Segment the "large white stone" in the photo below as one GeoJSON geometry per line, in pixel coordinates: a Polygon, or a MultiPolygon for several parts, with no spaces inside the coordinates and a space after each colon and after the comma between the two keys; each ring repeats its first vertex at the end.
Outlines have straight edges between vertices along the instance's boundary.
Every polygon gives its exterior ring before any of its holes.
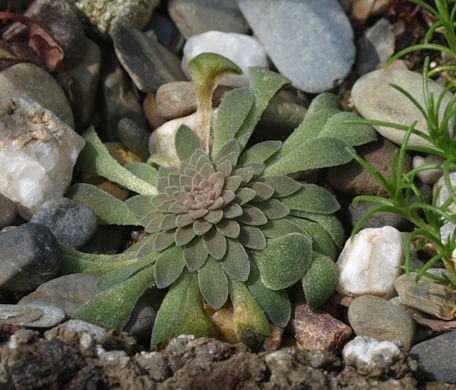
{"type": "MultiPolygon", "coordinates": [[[[439,207],[443,205],[450,197],[449,193],[448,188],[445,183],[444,177],[441,177],[435,184],[434,190],[441,188],[436,201],[436,206],[439,207]]],[[[440,230],[441,238],[443,242],[447,242],[449,237],[453,234],[456,227],[455,224],[450,222],[443,225],[440,230]]],[[[456,191],[456,172],[451,172],[449,176],[450,177],[450,181],[454,191],[456,191]]],[[[456,205],[453,201],[449,206],[449,207],[452,212],[456,213],[456,205]]],[[[456,248],[452,252],[453,257],[456,257],[456,248]]],[[[456,262],[455,267],[456,269],[456,262]]]]}
{"type": "Polygon", "coordinates": [[[373,295],[388,299],[394,297],[396,294],[394,287],[394,283],[401,271],[396,267],[404,262],[404,254],[405,236],[395,228],[388,226],[380,228],[371,228],[362,230],[354,237],[353,241],[348,240],[336,263],[340,271],[339,283],[336,290],[341,295],[354,297],[364,295],[373,295]]]}
{"type": "Polygon", "coordinates": [[[73,168],[79,153],[84,145],[84,140],[73,129],[51,112],[34,101],[16,97],[0,100],[0,192],[16,203],[19,215],[28,221],[38,207],[47,200],[63,195],[71,181],[73,168]]]}
{"type": "Polygon", "coordinates": [[[189,38],[183,48],[182,69],[191,81],[191,77],[187,67],[187,64],[191,59],[204,52],[209,52],[219,54],[224,56],[232,61],[242,69],[243,74],[239,76],[233,76],[221,82],[222,85],[241,87],[249,85],[249,67],[257,66],[268,68],[267,54],[264,48],[256,38],[246,35],[235,33],[226,33],[218,31],[210,31],[205,33],[193,36],[189,38]]]}

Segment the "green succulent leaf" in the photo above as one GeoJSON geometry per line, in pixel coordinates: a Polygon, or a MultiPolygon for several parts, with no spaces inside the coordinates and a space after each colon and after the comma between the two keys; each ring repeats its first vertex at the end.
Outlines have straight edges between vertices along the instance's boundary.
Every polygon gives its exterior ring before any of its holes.
{"type": "Polygon", "coordinates": [[[84,253],[76,250],[63,244],[60,244],[62,251],[62,262],[58,272],[58,276],[68,275],[75,273],[86,273],[98,275],[102,275],[108,272],[133,264],[137,262],[136,252],[129,252],[113,255],[84,253]]]}
{"type": "Polygon", "coordinates": [[[219,260],[223,258],[226,252],[227,246],[226,241],[226,237],[221,233],[214,227],[210,231],[203,236],[203,243],[209,255],[213,256],[215,259],[219,260]]]}
{"type": "Polygon", "coordinates": [[[370,125],[362,123],[357,124],[353,123],[348,124],[342,123],[343,121],[360,122],[364,119],[352,112],[347,112],[343,111],[332,116],[328,119],[323,128],[318,135],[318,137],[334,137],[341,138],[348,142],[352,146],[356,146],[365,144],[369,142],[377,141],[377,134],[374,128],[370,125]]]}
{"type": "Polygon", "coordinates": [[[235,137],[238,141],[242,150],[244,149],[269,102],[274,95],[283,87],[290,85],[290,80],[279,74],[260,67],[250,67],[250,89],[254,96],[254,99],[252,107],[244,122],[237,132],[235,137]]]}
{"type": "Polygon", "coordinates": [[[254,145],[245,151],[243,153],[240,157],[238,163],[240,165],[251,162],[264,162],[267,160],[277,152],[279,151],[282,145],[282,141],[268,140],[270,141],[265,141],[254,145]]]}
{"type": "Polygon", "coordinates": [[[293,149],[273,164],[267,167],[264,172],[265,175],[287,175],[310,169],[322,168],[340,165],[344,164],[350,161],[352,157],[347,150],[353,150],[351,146],[345,141],[339,138],[330,137],[314,138],[303,143],[293,149]]]}
{"type": "Polygon", "coordinates": [[[284,205],[293,210],[305,211],[322,214],[331,214],[337,211],[340,207],[334,196],[322,187],[312,184],[302,184],[301,189],[286,197],[280,199],[284,205]]]}
{"type": "Polygon", "coordinates": [[[315,97],[312,101],[308,108],[307,114],[311,115],[325,109],[334,109],[340,111],[344,109],[342,105],[338,96],[332,93],[328,92],[324,92],[315,97]]]}
{"type": "Polygon", "coordinates": [[[218,109],[217,116],[214,122],[213,131],[213,135],[214,139],[211,154],[213,158],[219,151],[222,146],[229,140],[234,139],[235,135],[245,120],[253,104],[253,96],[251,92],[247,87],[235,89],[226,95],[218,109]]]}
{"type": "Polygon", "coordinates": [[[285,235],[289,233],[297,233],[306,234],[306,231],[297,224],[293,222],[287,217],[281,219],[273,220],[269,220],[267,224],[260,227],[262,231],[267,238],[273,239],[278,238],[285,235]]]}
{"type": "Polygon", "coordinates": [[[279,219],[284,217],[290,213],[290,209],[286,206],[280,201],[276,199],[271,198],[265,201],[255,203],[255,206],[261,210],[268,219],[279,219]]]}
{"type": "Polygon", "coordinates": [[[280,290],[289,287],[302,278],[310,266],[312,259],[312,240],[307,234],[295,233],[289,233],[281,237],[274,239],[270,239],[265,249],[254,253],[254,257],[257,265],[261,273],[262,281],[267,288],[274,290],[280,290]]]}
{"type": "Polygon", "coordinates": [[[96,286],[98,292],[102,292],[112,288],[122,283],[132,276],[145,268],[150,266],[154,264],[157,258],[157,254],[152,252],[149,256],[139,259],[134,263],[128,265],[126,264],[122,267],[107,273],[99,277],[97,281],[96,286]]]}
{"type": "Polygon", "coordinates": [[[310,267],[302,279],[302,284],[307,304],[310,310],[314,310],[327,301],[334,292],[337,286],[339,278],[339,270],[337,266],[331,258],[314,251],[312,263],[310,267]]]}
{"type": "Polygon", "coordinates": [[[185,266],[185,262],[183,258],[183,248],[175,245],[168,248],[158,256],[154,269],[155,280],[157,288],[161,289],[169,286],[177,280],[185,266]]]}
{"type": "Polygon", "coordinates": [[[96,173],[137,193],[144,194],[153,195],[157,193],[156,187],[142,180],[118,163],[109,153],[98,137],[93,126],[83,132],[82,136],[86,143],[79,155],[76,166],[78,170],[96,173]]]}
{"type": "Polygon", "coordinates": [[[243,214],[236,219],[239,222],[241,222],[248,225],[257,226],[265,224],[268,220],[265,215],[260,209],[249,204],[247,204],[243,206],[243,214]]]}
{"type": "Polygon", "coordinates": [[[289,216],[285,219],[297,225],[307,232],[312,239],[312,246],[313,250],[330,257],[331,259],[335,259],[337,255],[338,250],[332,238],[329,234],[321,225],[316,222],[311,221],[306,219],[289,216]]]}
{"type": "Polygon", "coordinates": [[[256,250],[263,250],[266,246],[266,240],[261,230],[254,226],[245,225],[241,225],[241,230],[238,240],[244,247],[256,250]]]}
{"type": "Polygon", "coordinates": [[[287,176],[264,176],[257,179],[257,181],[262,182],[270,186],[274,189],[273,197],[285,197],[291,195],[300,189],[301,189],[301,184],[295,180],[287,176]]]}
{"type": "Polygon", "coordinates": [[[204,245],[202,237],[195,237],[190,243],[184,246],[183,256],[188,269],[191,272],[198,270],[205,262],[208,256],[208,253],[204,245]]]}
{"type": "Polygon", "coordinates": [[[285,290],[277,290],[275,291],[267,288],[261,280],[260,272],[254,261],[251,261],[251,271],[246,284],[249,290],[261,308],[265,313],[268,319],[276,325],[280,327],[286,327],[290,318],[291,312],[291,305],[285,290]]]}
{"type": "Polygon", "coordinates": [[[247,253],[242,245],[236,240],[231,239],[227,239],[227,251],[225,256],[220,262],[220,264],[226,274],[232,278],[242,281],[246,281],[249,275],[250,269],[250,265],[247,253]]]}
{"type": "Polygon", "coordinates": [[[175,136],[175,146],[177,155],[180,161],[189,162],[191,157],[196,149],[201,148],[200,140],[193,130],[184,124],[181,124],[178,129],[175,136]]]}
{"type": "Polygon", "coordinates": [[[228,297],[228,282],[226,274],[224,273],[219,261],[216,260],[212,257],[210,255],[206,262],[198,271],[198,281],[200,290],[205,301],[216,310],[221,308],[225,303],[228,297]]]}
{"type": "Polygon", "coordinates": [[[197,337],[215,337],[215,332],[212,323],[204,311],[202,297],[199,288],[197,275],[184,271],[176,282],[173,283],[163,301],[157,314],[152,334],[151,343],[151,349],[160,349],[165,347],[171,339],[183,334],[191,334],[197,337]]]}
{"type": "Polygon", "coordinates": [[[74,313],[73,318],[99,325],[107,330],[115,329],[121,331],[128,321],[137,301],[144,293],[146,289],[152,286],[154,282],[153,267],[147,267],[120,284],[95,296],[82,306],[74,313]]]}
{"type": "Polygon", "coordinates": [[[269,199],[274,193],[275,192],[273,187],[269,186],[269,185],[259,181],[253,181],[255,182],[248,183],[245,187],[250,188],[255,191],[256,195],[252,200],[252,202],[264,201],[265,200],[269,199]]]}
{"type": "Polygon", "coordinates": [[[139,217],[147,215],[153,208],[151,201],[152,196],[148,195],[136,195],[126,200],[125,203],[130,212],[139,217]]]}
{"type": "Polygon", "coordinates": [[[132,162],[124,166],[127,170],[142,180],[154,186],[156,186],[157,181],[158,177],[158,171],[153,167],[147,164],[139,162],[132,162]]]}
{"type": "Polygon", "coordinates": [[[131,213],[125,203],[106,192],[93,185],[82,183],[78,183],[71,186],[66,193],[65,196],[78,202],[91,209],[97,216],[100,224],[105,225],[140,225],[139,219],[131,213]]]}
{"type": "Polygon", "coordinates": [[[339,220],[335,215],[329,214],[319,214],[293,210],[290,213],[290,215],[310,220],[318,223],[331,237],[335,244],[338,248],[342,248],[345,242],[345,232],[343,226],[339,220]]]}
{"type": "Polygon", "coordinates": [[[229,282],[229,294],[234,310],[233,316],[234,328],[239,340],[254,350],[258,350],[269,336],[270,332],[269,324],[263,311],[250,292],[244,283],[236,280],[231,279],[229,282]]]}

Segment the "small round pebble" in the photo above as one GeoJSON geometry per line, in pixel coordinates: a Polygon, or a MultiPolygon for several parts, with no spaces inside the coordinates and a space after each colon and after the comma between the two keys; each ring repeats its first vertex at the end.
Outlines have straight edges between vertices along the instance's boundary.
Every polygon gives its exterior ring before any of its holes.
{"type": "Polygon", "coordinates": [[[76,249],[81,247],[90,240],[95,233],[98,227],[98,218],[92,210],[73,200],[61,197],[59,197],[47,201],[41,205],[32,217],[31,222],[41,223],[49,228],[59,242],[76,249]]]}

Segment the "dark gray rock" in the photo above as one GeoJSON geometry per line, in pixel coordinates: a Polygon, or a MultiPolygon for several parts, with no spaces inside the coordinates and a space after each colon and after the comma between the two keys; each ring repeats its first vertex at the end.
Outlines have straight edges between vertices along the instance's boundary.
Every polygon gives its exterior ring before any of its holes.
{"type": "MultiPolygon", "coordinates": [[[[27,10],[24,15],[30,17],[41,25],[54,39],[62,48],[65,54],[63,61],[64,66],[68,67],[74,64],[81,56],[84,51],[85,39],[83,28],[81,23],[74,9],[67,0],[35,0],[27,10]]],[[[28,47],[28,35],[26,26],[20,23],[16,22],[7,29],[3,35],[3,39],[10,43],[19,42],[23,47],[28,47]]]]}
{"type": "Polygon", "coordinates": [[[150,136],[150,132],[147,128],[141,127],[133,120],[128,118],[124,118],[119,121],[118,126],[118,134],[122,143],[130,150],[138,155],[143,161],[147,161],[150,154],[148,147],[148,144],[150,136]]]}
{"type": "Polygon", "coordinates": [[[51,306],[31,305],[2,305],[0,307],[0,322],[5,324],[37,328],[50,328],[55,326],[62,322],[65,318],[65,313],[60,308],[51,306]]]}
{"type": "Polygon", "coordinates": [[[456,340],[456,331],[446,333],[418,344],[413,347],[410,352],[410,356],[415,359],[423,365],[426,379],[432,381],[441,381],[449,383],[456,384],[456,368],[455,370],[456,352],[455,346],[456,340]]]}
{"type": "Polygon", "coordinates": [[[17,215],[17,208],[14,202],[8,198],[1,194],[0,195],[0,230],[14,223],[16,219],[17,215]]]}
{"type": "Polygon", "coordinates": [[[350,71],[355,58],[355,47],[353,43],[353,32],[349,21],[337,0],[278,1],[274,0],[237,0],[238,5],[253,31],[265,48],[269,56],[279,72],[292,81],[293,86],[303,91],[311,93],[318,93],[330,90],[340,84],[350,71]]]}
{"type": "Polygon", "coordinates": [[[81,204],[71,199],[60,197],[62,198],[54,198],[47,201],[41,205],[32,217],[31,222],[40,223],[48,227],[59,242],[76,249],[81,247],[90,240],[95,233],[98,227],[98,219],[96,215],[92,210],[81,204]]]}
{"type": "Polygon", "coordinates": [[[0,286],[5,289],[20,292],[28,292],[34,290],[40,285],[54,277],[58,271],[62,258],[62,250],[57,240],[47,227],[41,224],[35,223],[26,223],[15,229],[0,233],[0,286]]]}
{"type": "Polygon", "coordinates": [[[235,0],[225,0],[221,2],[218,0],[171,0],[168,4],[169,13],[174,22],[179,30],[186,39],[194,35],[210,31],[234,32],[236,33],[245,34],[249,31],[249,26],[242,14],[235,0]]]}

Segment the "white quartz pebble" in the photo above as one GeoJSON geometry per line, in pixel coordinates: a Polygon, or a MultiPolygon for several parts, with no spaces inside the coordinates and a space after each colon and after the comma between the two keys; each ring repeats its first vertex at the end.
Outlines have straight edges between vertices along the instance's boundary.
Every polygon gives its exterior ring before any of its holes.
{"type": "Polygon", "coordinates": [[[219,54],[224,56],[232,61],[242,69],[243,74],[239,76],[233,76],[221,82],[222,85],[240,87],[249,86],[249,67],[257,66],[268,68],[267,54],[264,48],[256,38],[247,35],[235,33],[226,33],[218,31],[210,31],[208,32],[190,37],[184,46],[183,51],[182,68],[187,77],[192,80],[187,68],[187,64],[191,59],[204,52],[209,52],[219,54]]]}
{"type": "Polygon", "coordinates": [[[381,228],[371,228],[362,230],[355,236],[353,240],[348,240],[336,263],[340,270],[339,283],[336,290],[341,295],[348,296],[375,295],[386,299],[394,297],[396,294],[394,287],[394,283],[401,271],[396,267],[404,262],[404,252],[405,238],[403,234],[393,227],[386,226],[381,228]]]}
{"type": "MultiPolygon", "coordinates": [[[[424,183],[432,185],[441,178],[443,174],[442,169],[436,168],[418,172],[416,176],[424,183]]],[[[413,156],[413,168],[417,168],[424,165],[429,164],[440,163],[444,161],[444,158],[436,155],[430,154],[424,157],[417,155],[413,156]]]]}

